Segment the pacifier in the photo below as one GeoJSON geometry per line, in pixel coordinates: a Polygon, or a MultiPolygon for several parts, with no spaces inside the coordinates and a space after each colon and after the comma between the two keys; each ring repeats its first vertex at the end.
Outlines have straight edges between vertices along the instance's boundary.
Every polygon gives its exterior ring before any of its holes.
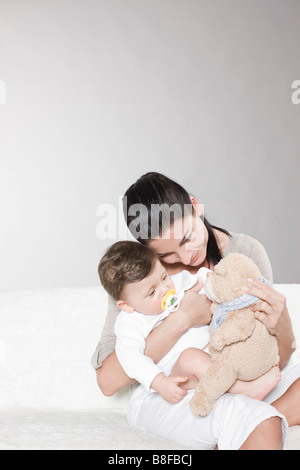
{"type": "Polygon", "coordinates": [[[176,292],[174,289],[170,289],[165,295],[162,301],[161,306],[162,310],[167,310],[171,312],[175,312],[179,307],[180,303],[178,297],[176,296],[176,292]]]}

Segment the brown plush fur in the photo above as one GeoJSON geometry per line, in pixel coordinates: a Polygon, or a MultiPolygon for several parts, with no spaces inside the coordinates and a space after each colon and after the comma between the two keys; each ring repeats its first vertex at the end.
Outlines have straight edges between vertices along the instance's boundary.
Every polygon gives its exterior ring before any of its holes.
{"type": "MultiPolygon", "coordinates": [[[[230,312],[219,328],[214,331],[211,335],[209,348],[212,361],[211,365],[197,387],[190,403],[191,410],[195,415],[202,416],[209,414],[218,398],[222,396],[234,383],[238,379],[245,381],[253,380],[267,372],[270,368],[279,363],[278,346],[276,338],[270,334],[264,325],[256,319],[249,306],[248,308],[230,312]]],[[[241,254],[233,253],[223,259],[215,266],[212,276],[206,280],[206,290],[209,297],[214,300],[211,307],[213,313],[218,303],[231,300],[246,293],[242,287],[248,285],[247,278],[257,278],[261,276],[259,269],[251,259],[241,254]]]]}

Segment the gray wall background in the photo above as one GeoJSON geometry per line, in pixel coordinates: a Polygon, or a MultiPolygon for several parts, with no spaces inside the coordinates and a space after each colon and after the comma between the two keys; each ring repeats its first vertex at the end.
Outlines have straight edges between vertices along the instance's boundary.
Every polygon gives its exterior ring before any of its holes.
{"type": "Polygon", "coordinates": [[[118,199],[135,179],[147,171],[159,171],[179,181],[205,205],[205,214],[211,222],[231,230],[252,235],[264,244],[271,259],[276,282],[300,282],[300,192],[299,188],[300,150],[300,106],[292,103],[292,82],[300,78],[300,0],[136,0],[0,0],[0,80],[6,84],[5,104],[0,104],[0,290],[90,286],[98,285],[97,264],[105,248],[115,240],[98,240],[96,230],[99,219],[95,214],[100,204],[109,203],[118,206],[118,199]]]}

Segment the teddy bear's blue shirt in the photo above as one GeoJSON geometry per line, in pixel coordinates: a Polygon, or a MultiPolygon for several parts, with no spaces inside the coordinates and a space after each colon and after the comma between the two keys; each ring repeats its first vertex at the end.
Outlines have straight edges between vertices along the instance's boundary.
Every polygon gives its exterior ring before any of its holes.
{"type": "MultiPolygon", "coordinates": [[[[248,294],[244,294],[230,301],[224,302],[218,305],[213,315],[211,325],[211,333],[217,329],[223,322],[230,311],[238,310],[252,305],[257,302],[259,298],[248,294]]],[[[267,285],[271,285],[270,282],[263,277],[260,277],[259,280],[267,285]]]]}

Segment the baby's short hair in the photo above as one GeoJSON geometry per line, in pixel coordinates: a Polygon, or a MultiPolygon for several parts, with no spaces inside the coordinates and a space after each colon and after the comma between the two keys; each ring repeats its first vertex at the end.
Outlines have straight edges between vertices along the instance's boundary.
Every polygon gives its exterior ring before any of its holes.
{"type": "Polygon", "coordinates": [[[116,300],[121,300],[122,291],[126,284],[137,282],[142,280],[148,276],[152,271],[158,259],[156,253],[149,247],[138,242],[132,241],[119,241],[109,247],[99,263],[98,272],[101,283],[107,292],[116,300]]]}

